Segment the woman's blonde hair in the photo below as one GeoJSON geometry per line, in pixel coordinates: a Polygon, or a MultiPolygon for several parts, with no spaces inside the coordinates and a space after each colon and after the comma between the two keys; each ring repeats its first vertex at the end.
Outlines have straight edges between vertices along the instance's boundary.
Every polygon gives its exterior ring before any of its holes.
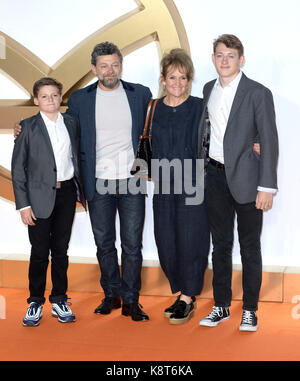
{"type": "Polygon", "coordinates": [[[164,55],[161,61],[161,75],[165,80],[168,70],[171,68],[177,69],[181,70],[182,68],[185,72],[188,80],[190,82],[193,80],[194,76],[194,68],[193,63],[188,53],[183,49],[179,48],[174,48],[176,49],[173,49],[168,53],[164,55]]]}

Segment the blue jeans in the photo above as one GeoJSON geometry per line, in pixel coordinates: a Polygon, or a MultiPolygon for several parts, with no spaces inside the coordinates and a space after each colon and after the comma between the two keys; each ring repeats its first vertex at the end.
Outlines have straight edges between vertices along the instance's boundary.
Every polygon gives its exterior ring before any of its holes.
{"type": "Polygon", "coordinates": [[[88,203],[92,228],[97,249],[97,257],[101,272],[100,283],[104,291],[106,297],[114,297],[121,296],[124,304],[134,303],[138,302],[139,295],[139,291],[141,287],[142,250],[142,241],[145,212],[145,195],[140,193],[135,195],[129,194],[124,194],[118,190],[128,182],[128,178],[123,180],[117,180],[115,193],[100,194],[96,191],[93,200],[88,203]],[[122,273],[120,274],[118,262],[117,250],[115,246],[116,234],[116,228],[115,224],[117,211],[118,211],[120,223],[120,235],[122,252],[121,257],[122,273]]]}

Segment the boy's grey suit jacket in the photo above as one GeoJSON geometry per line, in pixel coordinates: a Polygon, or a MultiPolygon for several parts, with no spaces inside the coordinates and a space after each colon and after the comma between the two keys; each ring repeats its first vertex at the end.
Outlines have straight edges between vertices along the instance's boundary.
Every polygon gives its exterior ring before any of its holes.
{"type": "MultiPolygon", "coordinates": [[[[34,213],[37,218],[48,218],[51,214],[54,207],[56,195],[57,169],[53,151],[49,135],[45,124],[39,112],[38,114],[26,119],[21,122],[22,130],[15,142],[12,159],[12,177],[16,206],[17,210],[30,205],[34,213]]],[[[62,114],[66,128],[69,134],[72,148],[72,159],[74,167],[74,180],[76,184],[78,200],[85,206],[80,176],[79,161],[79,151],[80,135],[79,124],[76,118],[66,114],[62,114]]]]}
{"type": "MultiPolygon", "coordinates": [[[[258,186],[269,188],[277,189],[278,138],[275,117],[273,98],[271,91],[262,85],[246,77],[243,73],[232,105],[225,133],[223,143],[225,172],[227,181],[231,194],[237,202],[242,204],[252,202],[256,199],[258,186]],[[260,142],[260,155],[253,151],[253,142],[260,142]]],[[[199,157],[208,162],[208,145],[210,133],[210,126],[208,115],[207,107],[210,95],[216,81],[215,79],[205,85],[203,91],[204,98],[203,107],[203,112],[200,123],[199,132],[199,157]]]]}

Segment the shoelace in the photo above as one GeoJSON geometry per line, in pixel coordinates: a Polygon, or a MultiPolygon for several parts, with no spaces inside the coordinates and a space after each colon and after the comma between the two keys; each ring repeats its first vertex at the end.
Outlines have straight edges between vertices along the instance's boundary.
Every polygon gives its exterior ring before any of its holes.
{"type": "Polygon", "coordinates": [[[144,307],[139,303],[136,304],[133,304],[132,307],[133,311],[138,311],[138,312],[143,310],[140,310],[144,307]]]}
{"type": "Polygon", "coordinates": [[[30,307],[27,312],[27,316],[30,316],[31,317],[36,315],[39,307],[39,305],[35,303],[31,303],[29,307],[30,307]]]}
{"type": "MultiPolygon", "coordinates": [[[[72,303],[67,301],[67,300],[66,301],[58,302],[57,303],[58,305],[61,309],[62,310],[65,312],[69,312],[70,310],[69,306],[73,304],[72,303]]],[[[72,298],[67,298],[67,299],[71,299],[72,298]]]]}
{"type": "Polygon", "coordinates": [[[222,307],[219,307],[213,306],[213,310],[212,311],[207,317],[208,319],[212,319],[216,317],[216,316],[221,317],[222,315],[222,307]]]}
{"type": "Polygon", "coordinates": [[[244,310],[246,311],[243,311],[242,319],[242,323],[248,324],[252,324],[253,319],[254,315],[255,314],[251,311],[244,310]]]}

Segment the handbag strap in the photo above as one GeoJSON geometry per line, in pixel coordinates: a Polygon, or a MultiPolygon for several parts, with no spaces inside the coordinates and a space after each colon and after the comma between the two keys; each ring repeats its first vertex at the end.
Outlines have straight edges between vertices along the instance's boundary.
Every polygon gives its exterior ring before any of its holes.
{"type": "Polygon", "coordinates": [[[151,137],[152,128],[152,124],[154,113],[158,99],[158,98],[154,100],[152,98],[149,102],[147,112],[145,124],[144,128],[143,135],[144,138],[151,137]],[[150,114],[151,107],[152,109],[151,118],[150,120],[149,135],[147,135],[148,126],[150,114]],[[153,103],[153,108],[152,106],[153,103]]]}

